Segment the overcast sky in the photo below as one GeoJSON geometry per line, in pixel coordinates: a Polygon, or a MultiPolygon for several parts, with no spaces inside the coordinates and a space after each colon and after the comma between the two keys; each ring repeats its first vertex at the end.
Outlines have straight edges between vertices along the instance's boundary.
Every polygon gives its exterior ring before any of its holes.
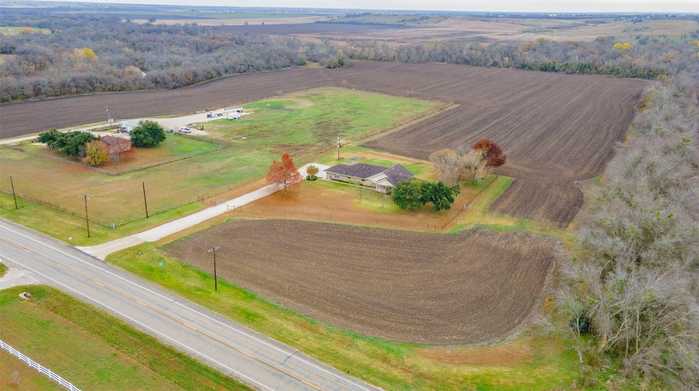
{"type": "Polygon", "coordinates": [[[699,0],[554,0],[444,0],[234,0],[147,0],[143,1],[135,0],[81,0],[86,1],[104,3],[163,4],[192,5],[211,5],[273,7],[349,8],[376,9],[431,10],[495,11],[552,11],[556,12],[599,11],[642,12],[699,12],[699,0]]]}

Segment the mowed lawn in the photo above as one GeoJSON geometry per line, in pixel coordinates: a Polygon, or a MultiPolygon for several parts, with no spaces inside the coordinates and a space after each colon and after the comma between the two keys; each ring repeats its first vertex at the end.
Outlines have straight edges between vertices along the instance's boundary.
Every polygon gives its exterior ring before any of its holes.
{"type": "MultiPolygon", "coordinates": [[[[100,311],[51,288],[42,286],[14,288],[0,291],[0,338],[84,390],[239,390],[248,389],[244,385],[159,342],[155,339],[100,311]],[[23,301],[17,295],[23,291],[29,291],[33,297],[30,301],[23,301]]],[[[58,389],[50,383],[12,361],[5,361],[6,355],[0,355],[0,389],[58,389]],[[13,388],[12,382],[19,376],[19,387],[13,388]]]]}
{"type": "Polygon", "coordinates": [[[0,390],[64,390],[59,385],[40,373],[34,369],[29,367],[23,362],[8,353],[4,351],[0,351],[0,390]]]}
{"type": "Polygon", "coordinates": [[[323,87],[290,94],[277,98],[261,100],[244,106],[245,112],[250,113],[239,120],[219,120],[206,124],[206,130],[210,136],[242,145],[267,146],[272,145],[281,150],[296,151],[319,151],[318,146],[323,147],[333,146],[339,134],[344,141],[354,141],[394,127],[420,116],[440,105],[435,102],[332,87],[323,87]]]}
{"type": "MultiPolygon", "coordinates": [[[[341,133],[345,142],[356,141],[413,120],[441,107],[441,103],[337,88],[321,88],[252,103],[245,108],[253,113],[240,120],[220,120],[206,124],[206,131],[210,132],[211,142],[196,141],[196,146],[181,145],[170,152],[176,156],[186,157],[166,164],[146,164],[142,167],[132,167],[118,175],[113,175],[58,157],[35,146],[0,147],[0,170],[5,175],[14,177],[16,190],[24,198],[49,204],[79,216],[84,216],[84,194],[88,196],[89,213],[93,221],[110,228],[113,224],[117,227],[146,218],[142,184],[146,184],[149,212],[155,214],[175,210],[179,208],[196,209],[206,200],[263,177],[270,163],[286,151],[292,152],[300,164],[333,147],[337,134],[341,133]]],[[[7,193],[11,190],[6,176],[0,179],[0,190],[7,193]]],[[[159,148],[169,148],[167,143],[159,148]]]]}

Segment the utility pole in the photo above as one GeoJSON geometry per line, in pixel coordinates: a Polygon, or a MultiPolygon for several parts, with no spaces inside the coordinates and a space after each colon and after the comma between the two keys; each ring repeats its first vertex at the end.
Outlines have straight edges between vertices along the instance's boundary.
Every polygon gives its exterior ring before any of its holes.
{"type": "Polygon", "coordinates": [[[17,211],[18,207],[18,203],[14,185],[13,178],[14,177],[10,176],[10,180],[13,197],[15,208],[17,211]]]}
{"type": "Polygon", "coordinates": [[[340,158],[340,150],[342,146],[341,139],[341,137],[338,133],[337,140],[337,159],[339,162],[340,158]]]}
{"type": "Polygon", "coordinates": [[[84,198],[85,217],[86,223],[87,237],[90,238],[91,236],[90,230],[90,226],[88,210],[87,193],[86,195],[85,193],[84,198]]]}
{"type": "Polygon", "coordinates": [[[220,246],[215,246],[210,248],[209,248],[208,252],[212,254],[213,260],[214,281],[215,289],[216,293],[218,291],[217,282],[217,276],[216,257],[216,253],[220,248],[220,246]]]}
{"type": "Polygon", "coordinates": [[[146,191],[145,182],[142,182],[143,196],[145,212],[146,218],[149,218],[148,204],[147,201],[146,191]]]}

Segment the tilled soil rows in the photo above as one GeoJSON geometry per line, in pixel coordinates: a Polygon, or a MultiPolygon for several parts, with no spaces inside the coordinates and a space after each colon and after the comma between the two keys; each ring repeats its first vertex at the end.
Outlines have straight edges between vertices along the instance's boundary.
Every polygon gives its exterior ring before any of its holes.
{"type": "Polygon", "coordinates": [[[436,344],[477,343],[507,336],[528,317],[541,294],[550,268],[554,260],[554,248],[551,242],[523,234],[506,234],[482,231],[471,231],[457,235],[429,234],[320,223],[283,220],[242,220],[223,224],[167,245],[166,249],[171,255],[207,271],[211,270],[210,247],[218,245],[218,273],[226,279],[314,318],[368,335],[401,341],[436,344]]]}
{"type": "Polygon", "coordinates": [[[432,151],[447,147],[457,148],[487,136],[499,143],[508,155],[508,164],[499,172],[516,177],[519,184],[506,194],[507,200],[496,204],[496,210],[524,217],[543,218],[565,227],[579,210],[579,191],[575,181],[590,178],[600,174],[613,152],[614,143],[622,139],[634,114],[634,109],[647,81],[588,75],[570,75],[441,64],[405,64],[358,62],[351,67],[339,70],[300,68],[277,72],[245,74],[192,87],[174,90],[95,95],[0,106],[0,137],[5,137],[103,120],[106,106],[118,118],[187,113],[205,109],[239,104],[289,92],[322,86],[337,86],[446,101],[458,104],[456,108],[369,142],[369,146],[397,154],[426,159],[432,151]]]}

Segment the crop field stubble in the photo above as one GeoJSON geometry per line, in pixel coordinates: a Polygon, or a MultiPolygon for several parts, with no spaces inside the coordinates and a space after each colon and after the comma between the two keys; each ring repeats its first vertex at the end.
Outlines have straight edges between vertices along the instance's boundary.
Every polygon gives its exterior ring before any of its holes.
{"type": "Polygon", "coordinates": [[[337,86],[456,103],[458,107],[370,142],[368,146],[401,155],[424,159],[433,151],[447,147],[460,147],[484,137],[492,138],[502,146],[508,155],[508,163],[499,173],[515,177],[515,184],[494,206],[497,211],[548,221],[566,227],[581,205],[583,196],[575,182],[597,176],[612,156],[614,144],[622,139],[632,118],[638,100],[648,82],[634,79],[620,79],[590,75],[570,75],[441,64],[403,64],[358,62],[346,69],[297,68],[285,71],[241,75],[178,90],[96,95],[0,106],[0,135],[9,136],[55,127],[66,126],[98,120],[106,104],[120,118],[189,112],[209,107],[220,107],[320,86],[337,86]]]}
{"type": "Polygon", "coordinates": [[[555,256],[552,242],[523,234],[503,234],[477,230],[456,235],[430,234],[309,222],[277,220],[241,220],[223,224],[166,245],[167,251],[174,256],[205,270],[209,270],[211,261],[207,249],[214,245],[220,246],[218,268],[219,275],[241,286],[310,316],[363,334],[401,341],[436,344],[475,343],[501,338],[511,332],[530,314],[544,287],[547,274],[555,256]]]}

